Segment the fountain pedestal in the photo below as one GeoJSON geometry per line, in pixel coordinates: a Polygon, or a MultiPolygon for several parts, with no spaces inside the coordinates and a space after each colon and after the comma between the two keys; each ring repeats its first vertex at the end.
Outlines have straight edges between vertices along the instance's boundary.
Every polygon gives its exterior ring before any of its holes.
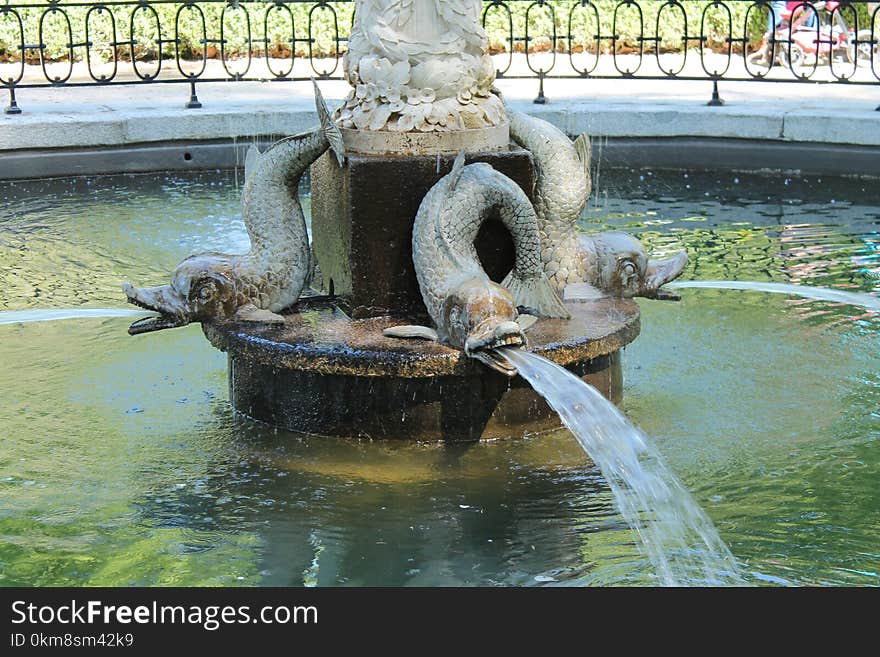
{"type": "MultiPolygon", "coordinates": [[[[518,436],[561,426],[558,417],[524,380],[506,378],[456,350],[434,342],[385,338],[384,328],[402,324],[429,324],[412,261],[412,229],[419,206],[429,189],[451,170],[456,151],[449,147],[460,134],[421,135],[418,144],[429,152],[412,154],[352,151],[348,142],[381,146],[388,133],[345,136],[349,155],[343,167],[327,152],[312,167],[312,241],[327,296],[302,300],[285,314],[285,324],[206,323],[202,326],[212,345],[228,353],[230,398],[235,409],[249,416],[291,430],[321,435],[426,440],[472,440],[518,436]]],[[[635,302],[617,297],[569,304],[570,320],[542,319],[528,331],[529,349],[574,371],[615,402],[622,397],[620,350],[639,334],[639,309],[635,302]]],[[[530,198],[536,177],[531,154],[507,141],[506,124],[503,130],[473,131],[496,139],[484,151],[468,154],[467,162],[487,162],[516,182],[530,198]]],[[[475,243],[483,267],[492,280],[501,281],[514,265],[513,239],[499,220],[486,220],[475,243]]]]}
{"type": "MultiPolygon", "coordinates": [[[[393,314],[426,315],[413,264],[411,243],[413,223],[421,202],[430,188],[451,170],[456,151],[415,155],[349,152],[346,167],[340,167],[330,153],[325,153],[312,167],[312,238],[323,281],[324,292],[333,293],[342,309],[355,319],[393,314]]],[[[513,267],[514,253],[512,240],[500,221],[490,219],[483,227],[476,244],[483,266],[490,278],[500,282],[513,267]]],[[[534,165],[528,152],[505,141],[502,147],[469,154],[468,162],[486,162],[518,184],[530,198],[534,184],[534,165]]]]}
{"type": "MultiPolygon", "coordinates": [[[[509,379],[464,356],[462,352],[432,342],[386,338],[381,331],[403,320],[385,316],[354,321],[326,300],[303,300],[286,315],[285,325],[233,323],[203,324],[204,332],[214,346],[228,353],[230,398],[235,409],[251,417],[291,430],[322,435],[427,440],[471,440],[518,436],[561,426],[558,417],[522,378],[509,379]]],[[[639,305],[628,299],[610,298],[570,304],[571,320],[541,320],[528,333],[529,349],[570,369],[616,403],[622,396],[620,350],[639,335],[639,305]]]]}

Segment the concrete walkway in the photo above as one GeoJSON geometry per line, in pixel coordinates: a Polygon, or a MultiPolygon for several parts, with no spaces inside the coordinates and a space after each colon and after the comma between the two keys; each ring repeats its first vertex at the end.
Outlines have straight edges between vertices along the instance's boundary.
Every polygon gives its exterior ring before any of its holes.
{"type": "MultiPolygon", "coordinates": [[[[723,107],[707,107],[712,90],[711,81],[617,79],[546,80],[545,91],[550,103],[539,106],[531,102],[537,92],[537,79],[500,79],[497,85],[518,108],[544,117],[572,135],[585,132],[594,137],[705,137],[870,146],[880,146],[880,84],[866,85],[747,82],[720,82],[723,107]]],[[[55,148],[87,148],[178,141],[226,140],[295,133],[312,126],[315,120],[310,83],[281,81],[204,83],[197,87],[202,109],[184,109],[190,86],[182,84],[70,87],[18,90],[18,102],[24,112],[19,115],[0,114],[0,152],[55,148]]],[[[320,82],[325,96],[332,105],[342,99],[349,89],[345,82],[335,80],[320,82]]]]}

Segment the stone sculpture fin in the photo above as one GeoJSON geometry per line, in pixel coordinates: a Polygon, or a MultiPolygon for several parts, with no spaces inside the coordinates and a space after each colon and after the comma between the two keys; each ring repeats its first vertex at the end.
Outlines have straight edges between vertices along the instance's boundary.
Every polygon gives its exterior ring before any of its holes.
{"type": "Polygon", "coordinates": [[[331,113],[324,100],[316,81],[312,77],[315,95],[316,108],[320,120],[321,128],[330,145],[331,150],[335,156],[340,167],[344,166],[346,155],[342,134],[339,128],[333,119],[331,113]]]}
{"type": "Polygon", "coordinates": [[[259,149],[255,144],[251,144],[246,154],[244,166],[244,171],[245,181],[249,180],[253,172],[256,168],[261,154],[259,149]]]}
{"type": "Polygon", "coordinates": [[[403,325],[386,328],[382,331],[384,336],[405,339],[410,339],[414,338],[423,339],[434,341],[438,341],[439,337],[436,331],[428,327],[415,325],[403,325]]]}
{"type": "Polygon", "coordinates": [[[512,271],[504,280],[501,285],[509,290],[513,296],[517,307],[523,306],[527,313],[543,317],[560,318],[569,319],[570,314],[546,278],[542,276],[526,280],[522,280],[515,276],[515,271],[512,271]]]}
{"type": "Polygon", "coordinates": [[[591,162],[591,146],[589,136],[585,134],[582,134],[575,139],[574,144],[577,154],[577,155],[585,169],[585,173],[589,178],[591,162]]]}
{"type": "Polygon", "coordinates": [[[447,190],[450,192],[454,190],[462,173],[465,163],[465,151],[463,150],[458,153],[455,159],[452,169],[448,176],[449,181],[447,190]]]}
{"type": "Polygon", "coordinates": [[[260,309],[252,304],[247,304],[238,308],[234,318],[237,321],[263,322],[268,323],[285,323],[284,317],[265,309],[260,309]]]}
{"type": "Polygon", "coordinates": [[[566,286],[563,292],[563,297],[565,301],[591,301],[607,297],[609,295],[596,287],[587,283],[575,283],[566,286]]]}
{"type": "Polygon", "coordinates": [[[323,276],[319,266],[315,251],[314,242],[309,244],[309,271],[305,286],[319,294],[324,288],[323,276]]]}
{"type": "Polygon", "coordinates": [[[516,320],[517,323],[523,331],[527,331],[536,323],[538,318],[533,315],[520,313],[516,320]]]}

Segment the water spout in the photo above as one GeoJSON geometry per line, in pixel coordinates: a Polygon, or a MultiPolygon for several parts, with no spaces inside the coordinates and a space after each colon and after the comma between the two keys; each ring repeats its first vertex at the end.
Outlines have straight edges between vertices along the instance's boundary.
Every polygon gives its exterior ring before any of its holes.
{"type": "Polygon", "coordinates": [[[535,354],[518,349],[504,348],[499,350],[559,415],[563,422],[601,471],[611,490],[620,513],[636,534],[641,548],[652,563],[661,582],[669,586],[696,584],[743,584],[735,559],[706,515],[667,466],[644,434],[627,420],[623,414],[594,388],[562,367],[535,354]]]}
{"type": "Polygon", "coordinates": [[[745,281],[684,281],[667,283],[666,288],[700,288],[723,289],[757,291],[782,294],[794,295],[806,298],[846,304],[862,307],[870,311],[880,312],[880,298],[870,294],[846,291],[834,289],[781,283],[745,281]]]}
{"type": "Polygon", "coordinates": [[[21,323],[40,322],[73,319],[123,317],[143,315],[143,311],[135,309],[100,308],[65,308],[63,309],[35,309],[11,311],[0,311],[0,325],[21,323]]]}

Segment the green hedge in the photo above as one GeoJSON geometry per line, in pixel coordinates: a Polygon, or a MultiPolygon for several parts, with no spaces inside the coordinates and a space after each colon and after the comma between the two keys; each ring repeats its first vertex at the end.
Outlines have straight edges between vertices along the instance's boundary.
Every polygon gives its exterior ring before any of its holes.
{"type": "MultiPolygon", "coordinates": [[[[705,36],[707,46],[717,50],[726,50],[728,32],[734,38],[746,38],[755,43],[760,41],[767,25],[768,10],[751,2],[728,1],[729,15],[725,8],[708,1],[681,1],[686,11],[683,17],[680,8],[665,5],[665,0],[640,0],[641,16],[635,6],[620,6],[617,13],[616,30],[618,52],[639,48],[638,36],[659,37],[660,52],[679,52],[683,47],[684,24],[686,19],[688,37],[705,36]]],[[[557,50],[568,52],[569,47],[576,51],[582,48],[596,51],[595,35],[611,36],[613,30],[615,9],[620,4],[619,0],[592,0],[598,11],[599,21],[598,32],[594,11],[575,2],[546,2],[553,10],[553,14],[545,7],[534,7],[529,14],[529,30],[532,48],[547,48],[553,27],[551,16],[555,15],[557,50]],[[569,25],[572,33],[572,43],[568,44],[569,25]]],[[[485,21],[492,51],[509,51],[509,22],[512,18],[515,37],[525,36],[526,11],[529,3],[508,3],[512,7],[511,18],[501,6],[492,7],[486,2],[488,9],[485,21]]],[[[854,5],[858,18],[858,28],[870,27],[870,15],[867,5],[854,5]]],[[[600,45],[601,52],[610,52],[611,39],[603,39],[600,45]]],[[[844,9],[843,18],[854,27],[850,12],[844,9]]],[[[655,49],[652,40],[643,43],[646,51],[655,49]]],[[[513,49],[523,50],[522,42],[516,42],[513,49]]],[[[688,48],[698,47],[698,41],[690,41],[688,48]]]]}
{"type": "MultiPolygon", "coordinates": [[[[94,43],[91,57],[99,57],[106,61],[112,58],[112,23],[109,15],[111,11],[116,21],[116,42],[130,41],[133,27],[137,59],[155,59],[159,49],[156,16],[162,28],[161,39],[173,39],[175,20],[179,25],[179,46],[182,58],[199,59],[207,46],[209,57],[219,56],[220,44],[203,44],[202,18],[194,9],[184,9],[178,14],[181,4],[151,4],[155,12],[135,6],[117,6],[89,15],[89,40],[94,43]]],[[[247,54],[245,11],[250,20],[254,54],[262,54],[267,46],[261,42],[266,33],[271,55],[288,56],[291,48],[291,14],[295,28],[295,38],[304,40],[308,38],[309,14],[314,5],[310,3],[289,3],[285,5],[290,11],[271,9],[275,2],[241,2],[238,9],[227,7],[223,35],[229,55],[247,54]]],[[[38,44],[40,16],[49,8],[44,20],[44,40],[47,58],[53,60],[66,59],[69,53],[67,23],[60,11],[52,11],[44,1],[25,0],[19,4],[36,5],[33,9],[19,10],[25,29],[26,44],[38,44]]],[[[333,12],[317,9],[312,16],[313,51],[317,57],[336,54],[333,12]]],[[[18,59],[20,38],[17,21],[4,13],[0,4],[0,58],[18,59]]],[[[221,19],[225,5],[221,3],[197,4],[203,15],[208,39],[220,39],[221,19]]],[[[70,21],[74,43],[85,41],[85,30],[88,7],[66,7],[61,5],[70,21]]],[[[336,11],[339,36],[344,38],[350,32],[354,3],[329,3],[336,11]]],[[[174,57],[175,43],[163,43],[163,57],[174,57]]],[[[301,54],[308,54],[308,42],[298,41],[295,50],[301,54]]],[[[130,48],[126,45],[117,49],[119,58],[130,58],[130,48]]],[[[75,48],[74,56],[77,61],[85,59],[85,47],[75,48]]],[[[36,50],[26,55],[29,61],[39,58],[36,50]]]]}
{"type": "MultiPolygon", "coordinates": [[[[659,37],[661,51],[680,51],[683,46],[681,38],[684,33],[684,19],[680,9],[669,7],[663,9],[659,30],[657,35],[657,16],[664,2],[653,0],[639,2],[642,17],[634,6],[620,6],[615,26],[614,12],[619,3],[615,0],[594,0],[594,5],[598,9],[599,23],[597,31],[596,15],[591,8],[568,2],[547,2],[554,9],[558,50],[567,51],[570,45],[575,50],[585,48],[593,51],[596,46],[594,35],[610,36],[616,26],[618,51],[624,51],[638,47],[638,36],[659,37]],[[571,25],[572,43],[568,43],[569,24],[571,25]]],[[[730,30],[735,37],[741,35],[742,27],[750,3],[730,3],[731,11],[730,27],[727,21],[727,13],[719,7],[706,13],[705,35],[710,39],[710,45],[721,45],[730,30]]],[[[489,9],[486,24],[492,50],[508,50],[509,17],[500,7],[489,9]]],[[[553,23],[548,8],[534,7],[529,16],[529,30],[532,48],[550,45],[546,35],[552,34],[553,23]]],[[[687,21],[688,36],[699,36],[701,18],[709,2],[683,2],[687,21]]],[[[525,36],[526,11],[524,7],[518,7],[512,16],[515,36],[525,36]]],[[[766,11],[751,11],[750,22],[766,25],[766,11]]],[[[610,52],[611,39],[603,39],[600,44],[601,52],[610,52]]],[[[645,50],[653,49],[653,42],[645,42],[645,50]]],[[[520,42],[514,46],[517,51],[523,48],[520,42]]],[[[692,41],[688,47],[695,47],[698,42],[692,41]]]]}
{"type": "MultiPolygon", "coordinates": [[[[558,49],[595,49],[596,22],[590,9],[569,0],[546,2],[554,9],[558,49]],[[568,44],[569,17],[572,12],[572,43],[568,44]]],[[[226,50],[232,55],[247,53],[244,11],[250,16],[255,54],[263,54],[264,17],[273,2],[241,2],[239,9],[228,8],[225,24],[226,50]]],[[[130,40],[133,12],[137,59],[154,59],[160,48],[152,10],[127,6],[112,8],[118,42],[130,40]]],[[[717,6],[707,10],[709,2],[684,2],[689,35],[700,35],[700,24],[705,14],[705,34],[709,48],[724,48],[728,29],[727,11],[717,6]]],[[[62,60],[68,57],[67,24],[60,11],[49,10],[44,19],[44,36],[47,60],[62,60]]],[[[186,9],[179,14],[180,50],[183,57],[193,59],[201,57],[204,49],[201,20],[196,10],[186,9]]],[[[766,24],[766,9],[750,10],[751,2],[730,2],[733,37],[742,37],[743,25],[748,14],[748,37],[758,42],[766,24]]],[[[286,57],[290,51],[290,22],[286,11],[271,10],[269,16],[267,34],[270,54],[286,57]]],[[[112,55],[109,11],[92,12],[89,24],[93,58],[110,59],[112,55]]],[[[682,49],[683,19],[680,10],[668,7],[663,11],[659,34],[661,51],[677,51],[682,49]]],[[[313,17],[314,53],[318,56],[333,55],[335,50],[332,12],[316,10],[313,17]]],[[[639,20],[637,11],[632,6],[619,9],[617,22],[618,50],[638,48],[639,20]]],[[[20,56],[17,22],[0,7],[0,60],[17,60],[20,56]]],[[[494,7],[486,14],[486,25],[493,53],[508,50],[508,16],[502,8],[494,7]]],[[[552,33],[551,13],[546,6],[533,8],[529,16],[530,48],[547,49],[550,41],[544,36],[552,33]]],[[[50,7],[46,1],[25,0],[14,4],[34,5],[32,9],[19,10],[25,25],[25,43],[37,44],[40,16],[50,7]]],[[[219,39],[223,3],[198,4],[204,15],[208,39],[219,39]]],[[[162,39],[171,39],[180,4],[152,4],[163,28],[162,39]]],[[[306,39],[312,3],[287,3],[294,19],[297,39],[306,39]]],[[[67,7],[65,11],[70,20],[74,43],[84,41],[87,7],[67,7]]],[[[650,0],[641,3],[645,36],[653,36],[662,1],[650,0]]],[[[594,0],[600,16],[599,34],[610,35],[616,0],[594,0]]],[[[336,11],[339,34],[343,38],[349,33],[354,3],[329,3],[336,11]]],[[[507,3],[511,10],[515,36],[524,37],[528,2],[511,2],[507,3]]],[[[869,26],[867,6],[857,5],[860,27],[869,26]]],[[[163,56],[174,57],[175,44],[162,44],[163,56]]],[[[207,44],[208,56],[219,56],[219,44],[207,44]]],[[[119,58],[128,58],[131,50],[125,45],[117,50],[119,58]]],[[[307,54],[308,44],[298,41],[295,51],[307,54]]],[[[84,60],[85,48],[75,48],[74,59],[84,60]]],[[[38,61],[38,51],[29,51],[28,61],[38,61]]],[[[604,51],[610,49],[610,39],[601,43],[604,51]]],[[[524,49],[521,41],[514,44],[516,50],[524,49]]],[[[645,42],[646,51],[653,48],[652,42],[645,42]]]]}

